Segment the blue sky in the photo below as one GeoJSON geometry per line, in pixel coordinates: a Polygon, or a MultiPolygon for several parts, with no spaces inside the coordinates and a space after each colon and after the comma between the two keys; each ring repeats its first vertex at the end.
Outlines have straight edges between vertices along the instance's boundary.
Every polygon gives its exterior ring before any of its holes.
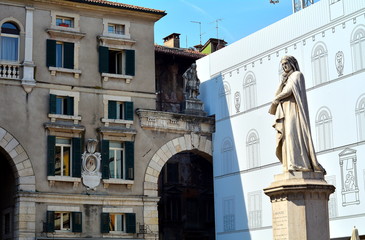
{"type": "Polygon", "coordinates": [[[172,33],[180,33],[180,43],[181,47],[191,47],[200,43],[200,32],[198,23],[192,23],[191,21],[201,22],[202,45],[210,38],[217,38],[217,26],[216,22],[218,21],[218,38],[223,39],[230,44],[271,24],[292,14],[292,0],[280,0],[280,3],[274,4],[270,4],[270,0],[228,0],[224,1],[220,0],[113,0],[113,1],[166,11],[167,15],[155,23],[155,43],[159,44],[163,44],[163,38],[172,33]]]}

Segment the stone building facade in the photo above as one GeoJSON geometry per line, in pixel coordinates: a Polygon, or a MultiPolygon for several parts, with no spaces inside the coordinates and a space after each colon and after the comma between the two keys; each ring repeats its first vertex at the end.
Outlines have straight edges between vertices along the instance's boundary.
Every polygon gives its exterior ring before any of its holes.
{"type": "Polygon", "coordinates": [[[162,11],[101,0],[1,0],[0,5],[1,44],[0,51],[0,99],[3,104],[0,110],[0,175],[2,181],[0,207],[1,239],[116,239],[158,239],[158,178],[163,167],[170,158],[179,152],[192,151],[203,156],[212,156],[211,132],[215,129],[212,119],[153,111],[156,107],[154,41],[154,23],[166,14],[162,11]]]}

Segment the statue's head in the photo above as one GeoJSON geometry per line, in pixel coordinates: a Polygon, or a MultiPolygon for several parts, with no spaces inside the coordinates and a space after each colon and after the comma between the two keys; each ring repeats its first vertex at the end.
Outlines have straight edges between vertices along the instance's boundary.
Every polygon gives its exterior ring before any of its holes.
{"type": "Polygon", "coordinates": [[[295,57],[287,55],[287,56],[282,57],[281,62],[281,63],[286,62],[288,62],[291,66],[294,71],[300,71],[300,70],[297,60],[296,61],[295,57]]]}
{"type": "Polygon", "coordinates": [[[194,69],[196,69],[196,63],[192,63],[191,67],[194,69]]]}

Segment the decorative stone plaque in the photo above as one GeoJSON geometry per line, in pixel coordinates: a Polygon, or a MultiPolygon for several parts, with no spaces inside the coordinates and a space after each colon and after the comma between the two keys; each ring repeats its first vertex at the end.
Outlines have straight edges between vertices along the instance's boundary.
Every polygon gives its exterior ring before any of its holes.
{"type": "Polygon", "coordinates": [[[100,184],[101,174],[100,169],[101,155],[99,152],[95,152],[98,141],[95,139],[89,139],[87,143],[87,151],[85,151],[82,155],[82,176],[83,184],[90,189],[95,190],[96,187],[100,184]]]}

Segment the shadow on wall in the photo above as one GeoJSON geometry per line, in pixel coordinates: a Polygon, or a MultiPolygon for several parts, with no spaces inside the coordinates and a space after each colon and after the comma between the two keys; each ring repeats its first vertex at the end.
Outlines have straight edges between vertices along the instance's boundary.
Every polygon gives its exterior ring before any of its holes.
{"type": "Polygon", "coordinates": [[[234,137],[235,135],[232,123],[230,117],[230,112],[233,108],[233,101],[238,101],[238,99],[233,100],[230,87],[228,83],[224,81],[221,75],[204,82],[200,86],[201,95],[199,97],[205,104],[205,110],[210,115],[216,115],[216,131],[213,135],[213,150],[214,181],[216,240],[232,240],[239,239],[252,240],[249,230],[249,221],[246,201],[242,183],[243,183],[242,176],[239,172],[238,152],[241,148],[235,145],[234,137]]]}

